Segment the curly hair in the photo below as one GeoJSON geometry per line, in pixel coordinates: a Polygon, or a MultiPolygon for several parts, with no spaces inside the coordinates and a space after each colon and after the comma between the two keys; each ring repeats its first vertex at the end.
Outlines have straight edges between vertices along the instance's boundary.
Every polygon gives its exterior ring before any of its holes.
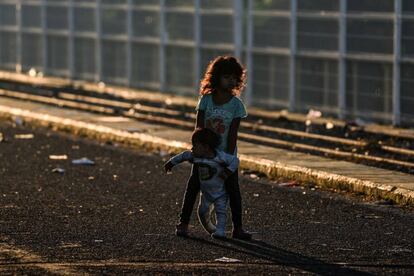
{"type": "Polygon", "coordinates": [[[195,142],[199,142],[205,145],[207,145],[213,150],[217,148],[220,144],[221,140],[220,136],[213,131],[207,128],[198,128],[194,130],[191,139],[193,145],[195,142]]]}
{"type": "Polygon", "coordinates": [[[232,95],[239,96],[246,83],[246,70],[235,57],[231,56],[217,56],[214,60],[210,61],[200,85],[200,94],[203,95],[207,94],[212,93],[216,90],[220,83],[220,77],[224,75],[234,75],[236,78],[237,84],[232,90],[232,95]]]}

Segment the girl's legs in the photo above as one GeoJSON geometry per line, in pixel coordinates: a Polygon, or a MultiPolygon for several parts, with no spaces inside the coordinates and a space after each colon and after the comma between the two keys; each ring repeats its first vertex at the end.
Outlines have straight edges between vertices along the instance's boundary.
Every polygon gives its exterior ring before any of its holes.
{"type": "Polygon", "coordinates": [[[238,180],[238,170],[237,170],[227,178],[225,182],[225,187],[227,192],[229,196],[233,224],[234,228],[241,228],[242,226],[242,202],[239,185],[238,180]]]}
{"type": "Polygon", "coordinates": [[[242,225],[242,201],[239,184],[238,179],[238,170],[237,170],[227,178],[225,182],[225,187],[229,196],[233,225],[233,238],[248,240],[252,238],[251,234],[243,230],[242,225]]]}
{"type": "Polygon", "coordinates": [[[193,164],[190,177],[188,180],[186,189],[180,215],[180,224],[189,224],[190,219],[195,202],[198,194],[200,190],[200,183],[199,181],[197,165],[193,164]]]}

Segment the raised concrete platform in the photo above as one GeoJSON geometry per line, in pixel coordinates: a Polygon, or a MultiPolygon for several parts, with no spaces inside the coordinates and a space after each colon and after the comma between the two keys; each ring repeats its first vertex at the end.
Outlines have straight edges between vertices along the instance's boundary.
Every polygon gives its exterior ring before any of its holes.
{"type": "MultiPolygon", "coordinates": [[[[407,174],[341,161],[280,149],[240,141],[238,145],[242,169],[255,170],[266,174],[269,178],[286,177],[309,183],[310,182],[322,186],[363,193],[385,199],[390,199],[400,204],[414,204],[414,176],[407,174]]],[[[0,117],[12,119],[11,118],[19,117],[28,123],[50,127],[80,135],[85,135],[91,138],[119,142],[149,150],[163,150],[174,153],[189,147],[190,131],[179,130],[169,127],[145,123],[122,117],[114,117],[60,108],[47,105],[0,97],[0,117]]]]}

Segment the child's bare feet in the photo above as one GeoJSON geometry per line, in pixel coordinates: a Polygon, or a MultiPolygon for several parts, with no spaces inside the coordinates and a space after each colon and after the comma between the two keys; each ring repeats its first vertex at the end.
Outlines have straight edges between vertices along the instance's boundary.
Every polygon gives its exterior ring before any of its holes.
{"type": "Polygon", "coordinates": [[[251,240],[252,238],[252,234],[247,231],[243,230],[243,228],[239,227],[241,228],[237,228],[233,229],[233,231],[232,235],[233,239],[247,240],[251,240]]]}
{"type": "Polygon", "coordinates": [[[180,223],[176,225],[176,232],[175,232],[177,236],[182,237],[188,237],[189,232],[188,231],[188,224],[181,222],[180,223]]]}

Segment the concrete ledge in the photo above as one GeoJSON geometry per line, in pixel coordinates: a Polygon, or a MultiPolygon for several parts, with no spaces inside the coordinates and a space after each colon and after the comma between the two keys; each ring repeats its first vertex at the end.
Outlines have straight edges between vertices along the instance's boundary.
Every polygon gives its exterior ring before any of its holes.
{"type": "MultiPolygon", "coordinates": [[[[414,191],[391,185],[378,184],[374,182],[312,169],[304,167],[291,165],[276,161],[240,154],[241,168],[257,171],[265,174],[271,179],[282,177],[298,180],[302,182],[312,183],[320,186],[361,193],[379,198],[392,200],[399,204],[408,205],[414,205],[414,191]]],[[[177,153],[191,147],[188,143],[162,138],[147,134],[141,133],[135,133],[95,124],[27,110],[0,105],[0,117],[8,119],[14,119],[18,117],[31,124],[51,128],[55,130],[63,131],[82,136],[104,141],[111,141],[121,143],[149,151],[158,151],[162,150],[171,153],[177,153]]]]}

